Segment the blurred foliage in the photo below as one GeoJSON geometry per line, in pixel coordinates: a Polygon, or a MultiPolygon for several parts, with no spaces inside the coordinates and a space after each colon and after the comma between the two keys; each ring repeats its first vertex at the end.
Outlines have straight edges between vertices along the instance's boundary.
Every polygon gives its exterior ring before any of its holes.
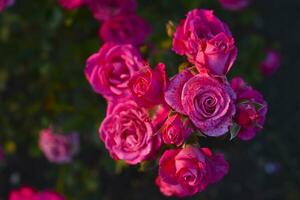
{"type": "MultiPolygon", "coordinates": [[[[32,0],[17,0],[16,5],[0,14],[0,145],[5,149],[6,159],[4,164],[0,164],[0,200],[5,199],[10,190],[21,185],[30,185],[39,189],[53,188],[67,196],[69,200],[103,200],[126,199],[130,200],[149,199],[167,199],[160,194],[154,183],[157,170],[154,163],[145,163],[141,166],[128,167],[121,162],[114,162],[109,156],[103,145],[98,138],[98,126],[105,115],[106,103],[101,97],[93,93],[84,76],[83,71],[87,57],[98,50],[101,45],[98,36],[99,24],[85,7],[71,12],[63,10],[55,0],[36,1],[32,0]],[[81,139],[81,151],[71,164],[64,165],[55,165],[48,162],[37,147],[38,132],[50,125],[61,128],[64,132],[79,131],[81,139]]],[[[240,75],[258,88],[262,88],[270,105],[270,118],[265,131],[250,142],[239,142],[226,139],[217,140],[209,139],[205,144],[216,147],[224,152],[231,166],[230,174],[224,180],[191,199],[284,199],[293,200],[300,199],[299,187],[300,183],[299,161],[295,157],[299,151],[291,150],[288,141],[284,138],[283,127],[288,127],[288,122],[278,129],[273,128],[283,120],[280,116],[284,113],[275,105],[281,97],[273,86],[276,80],[264,81],[258,70],[258,64],[263,59],[265,49],[271,47],[280,48],[275,38],[281,30],[276,29],[277,21],[272,23],[274,28],[268,31],[268,25],[262,15],[277,15],[281,5],[275,0],[272,7],[267,3],[256,1],[246,11],[234,13],[222,10],[217,0],[163,0],[159,1],[139,0],[138,13],[151,24],[153,29],[152,36],[141,50],[152,65],[162,62],[166,64],[170,76],[175,74],[180,66],[184,66],[185,59],[171,52],[172,38],[169,37],[172,23],[176,25],[186,12],[194,8],[203,7],[215,10],[216,15],[228,24],[236,40],[239,51],[238,58],[230,75],[240,75]]],[[[299,145],[299,136],[296,136],[293,145],[299,145]]],[[[295,1],[287,0],[284,5],[295,1]]],[[[295,120],[300,118],[299,111],[295,120]]],[[[267,19],[270,24],[272,19],[267,19]]]]}

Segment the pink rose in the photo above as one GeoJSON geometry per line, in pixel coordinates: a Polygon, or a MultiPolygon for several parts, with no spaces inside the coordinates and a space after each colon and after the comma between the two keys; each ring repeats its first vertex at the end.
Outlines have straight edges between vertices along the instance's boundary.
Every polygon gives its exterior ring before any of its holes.
{"type": "Polygon", "coordinates": [[[9,200],[64,200],[65,198],[61,195],[53,191],[48,190],[42,191],[40,192],[36,191],[30,187],[28,187],[24,186],[24,187],[19,188],[21,189],[11,191],[9,196],[9,200]]]}
{"type": "Polygon", "coordinates": [[[141,105],[147,107],[152,107],[152,106],[164,103],[164,91],[166,87],[167,83],[167,79],[165,70],[165,66],[163,63],[159,63],[155,69],[152,69],[148,66],[145,67],[141,69],[133,75],[128,85],[130,89],[132,95],[136,102],[141,105]]]}
{"type": "Polygon", "coordinates": [[[228,163],[224,159],[223,155],[221,154],[212,155],[211,151],[206,148],[197,148],[190,146],[182,149],[173,149],[165,151],[160,159],[159,164],[159,176],[156,181],[156,183],[160,188],[161,192],[167,196],[171,196],[184,197],[193,195],[204,190],[209,184],[214,183],[220,180],[228,173],[229,167],[228,163]]]}
{"type": "Polygon", "coordinates": [[[219,0],[223,8],[228,10],[235,11],[239,11],[245,9],[250,4],[251,0],[219,0]]]}
{"type": "Polygon", "coordinates": [[[281,64],[281,57],[280,53],[274,50],[268,50],[267,53],[265,60],[260,64],[260,69],[263,75],[268,76],[270,76],[277,71],[281,64]]]}
{"type": "Polygon", "coordinates": [[[39,137],[39,146],[49,161],[55,163],[67,163],[71,161],[75,153],[77,153],[79,146],[79,136],[77,133],[73,133],[68,135],[64,135],[53,133],[52,129],[48,128],[41,131],[39,137]]]}
{"type": "Polygon", "coordinates": [[[267,104],[260,93],[251,87],[247,85],[243,79],[239,77],[236,77],[231,80],[231,86],[237,94],[237,103],[236,107],[237,109],[235,117],[235,122],[241,127],[238,133],[238,137],[243,140],[250,140],[255,136],[257,132],[261,131],[265,122],[267,111],[267,104]]]}
{"type": "Polygon", "coordinates": [[[130,13],[130,14],[114,16],[109,19],[102,24],[100,29],[99,30],[99,36],[103,41],[108,42],[112,42],[120,44],[131,44],[135,46],[138,46],[143,44],[150,33],[150,26],[148,23],[138,16],[136,14],[130,13]]]}
{"type": "Polygon", "coordinates": [[[137,6],[136,0],[85,0],[88,7],[91,11],[96,19],[102,21],[102,20],[106,20],[116,15],[130,13],[134,12],[137,6]]]}
{"type": "Polygon", "coordinates": [[[173,50],[178,54],[187,56],[190,62],[196,65],[197,69],[207,68],[210,73],[221,76],[226,74],[231,68],[236,58],[237,54],[237,48],[235,47],[234,40],[226,24],[221,21],[215,16],[214,16],[212,11],[208,10],[200,9],[194,9],[187,14],[187,18],[181,21],[174,34],[173,43],[173,50]]]}
{"type": "Polygon", "coordinates": [[[1,12],[6,8],[10,7],[11,6],[15,3],[15,0],[0,0],[0,12],[1,12]]]}
{"type": "Polygon", "coordinates": [[[124,160],[127,164],[136,164],[148,159],[148,158],[153,156],[153,152],[157,151],[160,146],[161,140],[154,130],[154,128],[147,110],[139,106],[133,101],[126,101],[116,105],[114,109],[110,114],[106,116],[101,125],[99,131],[100,138],[104,142],[106,147],[114,159],[124,160]]]}
{"type": "Polygon", "coordinates": [[[211,76],[204,71],[194,76],[189,70],[185,70],[180,73],[170,80],[170,83],[165,93],[165,100],[175,111],[188,116],[195,126],[203,133],[209,136],[221,136],[227,132],[232,123],[232,119],[235,113],[235,108],[234,101],[236,96],[225,79],[217,78],[211,76]]]}
{"type": "Polygon", "coordinates": [[[94,90],[96,92],[104,96],[105,98],[110,99],[119,98],[128,96],[129,92],[128,84],[130,80],[134,73],[138,71],[145,66],[145,62],[142,59],[140,54],[136,48],[131,45],[120,45],[109,43],[105,43],[101,48],[98,53],[94,54],[88,58],[85,69],[84,71],[87,79],[94,90]]]}
{"type": "Polygon", "coordinates": [[[84,4],[84,0],[58,0],[59,4],[64,8],[68,10],[76,9],[77,8],[84,4]]]}
{"type": "Polygon", "coordinates": [[[173,144],[177,146],[178,146],[182,145],[186,138],[187,140],[188,136],[190,136],[192,129],[189,124],[189,120],[185,118],[179,114],[176,113],[176,114],[170,116],[166,121],[162,127],[161,133],[162,131],[162,137],[165,144],[173,144]]]}

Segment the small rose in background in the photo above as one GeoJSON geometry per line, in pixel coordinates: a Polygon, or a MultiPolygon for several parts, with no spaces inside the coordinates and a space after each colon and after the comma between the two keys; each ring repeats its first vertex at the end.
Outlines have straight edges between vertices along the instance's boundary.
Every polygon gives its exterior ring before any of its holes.
{"type": "Polygon", "coordinates": [[[112,42],[120,44],[131,44],[135,46],[139,46],[143,44],[148,36],[149,36],[150,32],[151,29],[149,24],[140,17],[135,14],[131,13],[129,14],[125,14],[112,17],[107,20],[102,24],[100,29],[99,30],[99,35],[101,39],[105,42],[112,42]]]}
{"type": "Polygon", "coordinates": [[[281,55],[278,51],[272,50],[271,49],[266,52],[266,56],[264,60],[262,61],[260,65],[260,69],[263,75],[266,76],[270,76],[277,71],[281,64],[281,55]]]}
{"type": "Polygon", "coordinates": [[[227,25],[214,15],[212,10],[198,9],[188,12],[186,19],[182,20],[174,33],[173,44],[173,50],[180,55],[186,55],[188,59],[191,63],[195,64],[198,70],[204,68],[208,69],[210,73],[221,76],[225,75],[231,68],[237,56],[237,49],[235,45],[234,39],[227,25]]]}
{"type": "Polygon", "coordinates": [[[258,91],[253,89],[251,86],[247,85],[243,79],[239,77],[236,77],[231,80],[231,86],[237,95],[237,102],[236,109],[237,109],[235,117],[235,121],[240,127],[240,129],[237,136],[243,140],[248,140],[253,139],[257,132],[262,130],[264,125],[268,107],[267,106],[267,102],[264,100],[262,95],[258,91]]]}
{"type": "Polygon", "coordinates": [[[106,20],[114,16],[121,14],[133,13],[136,10],[137,4],[136,0],[85,0],[87,6],[91,11],[96,19],[100,21],[106,20]]]}
{"type": "Polygon", "coordinates": [[[151,120],[148,111],[142,107],[138,106],[134,101],[128,101],[121,103],[117,104],[114,109],[103,121],[99,129],[99,134],[101,139],[110,153],[112,157],[117,160],[123,160],[129,164],[136,164],[148,159],[153,156],[153,152],[154,154],[160,146],[161,142],[160,136],[156,134],[151,120]]]}
{"type": "Polygon", "coordinates": [[[190,146],[182,149],[173,149],[165,151],[160,159],[159,164],[159,175],[155,183],[160,187],[160,191],[167,196],[173,196],[182,197],[191,196],[195,194],[204,190],[209,184],[217,182],[220,180],[228,173],[229,167],[222,154],[217,154],[213,155],[211,151],[207,148],[197,148],[190,146]]]}
{"type": "Polygon", "coordinates": [[[65,198],[63,196],[56,192],[51,190],[37,191],[36,190],[32,188],[27,186],[24,186],[20,188],[15,190],[12,190],[9,195],[9,199],[7,200],[65,200],[65,198]]]}
{"type": "Polygon", "coordinates": [[[128,84],[131,78],[134,74],[145,66],[145,62],[142,58],[139,51],[135,47],[131,45],[122,45],[110,43],[106,43],[100,48],[99,52],[94,54],[88,58],[84,71],[87,79],[94,90],[96,92],[100,94],[109,100],[123,98],[128,96],[129,92],[128,84]]]}
{"type": "Polygon", "coordinates": [[[39,137],[39,146],[42,151],[46,157],[50,162],[61,164],[70,162],[71,161],[73,156],[78,152],[79,146],[79,134],[77,133],[71,133],[67,135],[57,134],[59,133],[54,133],[52,129],[48,128],[41,131],[39,137]]]}
{"type": "Polygon", "coordinates": [[[72,10],[77,8],[83,5],[85,1],[86,0],[58,0],[59,4],[64,8],[68,10],[72,10]]]}
{"type": "Polygon", "coordinates": [[[15,2],[15,0],[0,0],[0,12],[1,12],[5,9],[12,6],[15,2]]]}
{"type": "Polygon", "coordinates": [[[246,8],[247,7],[248,7],[252,0],[219,0],[219,1],[224,9],[234,11],[240,11],[246,8]]]}

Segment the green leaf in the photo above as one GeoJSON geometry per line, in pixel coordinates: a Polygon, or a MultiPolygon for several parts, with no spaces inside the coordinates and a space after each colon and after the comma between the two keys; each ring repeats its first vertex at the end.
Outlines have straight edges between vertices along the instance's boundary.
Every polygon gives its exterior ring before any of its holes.
{"type": "Polygon", "coordinates": [[[153,170],[157,165],[157,163],[155,161],[151,160],[147,161],[144,161],[140,163],[140,166],[138,170],[141,172],[150,171],[148,170],[153,170]]]}
{"type": "Polygon", "coordinates": [[[238,134],[241,128],[240,125],[236,124],[238,123],[233,123],[233,124],[230,128],[230,140],[233,140],[238,134]]]}
{"type": "Polygon", "coordinates": [[[118,175],[119,174],[127,167],[129,166],[124,162],[125,161],[119,160],[117,161],[116,162],[115,171],[118,175]]]}
{"type": "Polygon", "coordinates": [[[182,72],[184,70],[189,67],[189,63],[185,62],[184,62],[180,64],[178,68],[178,72],[182,72]]]}

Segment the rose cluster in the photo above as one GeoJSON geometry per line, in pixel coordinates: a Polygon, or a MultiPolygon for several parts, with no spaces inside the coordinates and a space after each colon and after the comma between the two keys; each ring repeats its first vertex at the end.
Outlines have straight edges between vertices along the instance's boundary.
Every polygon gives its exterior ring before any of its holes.
{"type": "Polygon", "coordinates": [[[74,132],[67,135],[65,135],[59,134],[54,132],[52,128],[48,128],[40,131],[38,145],[41,150],[49,161],[53,163],[60,164],[68,163],[72,161],[72,157],[78,152],[79,148],[79,134],[74,132]]]}
{"type": "Polygon", "coordinates": [[[99,128],[99,136],[113,159],[120,160],[132,165],[151,160],[158,160],[159,171],[156,183],[164,195],[181,197],[190,196],[204,190],[207,186],[220,180],[228,173],[229,165],[221,153],[213,153],[208,147],[199,147],[199,139],[203,135],[207,137],[219,137],[229,133],[231,139],[237,136],[240,140],[251,140],[263,127],[267,110],[267,104],[260,93],[247,84],[242,78],[236,77],[229,81],[226,76],[232,67],[237,56],[237,48],[233,37],[227,25],[214,15],[213,11],[202,9],[196,9],[189,12],[186,18],[179,23],[173,35],[173,51],[182,56],[186,56],[190,64],[184,69],[180,69],[178,74],[169,79],[166,74],[166,69],[164,63],[159,63],[153,68],[143,59],[139,51],[131,44],[114,43],[110,42],[104,44],[99,51],[88,58],[84,72],[87,79],[94,91],[104,97],[107,101],[107,111],[106,116],[99,128]]]}
{"type": "Polygon", "coordinates": [[[81,6],[86,6],[91,12],[96,20],[98,20],[101,25],[99,31],[99,37],[105,42],[112,42],[122,44],[131,44],[135,46],[139,46],[143,44],[149,35],[150,31],[150,25],[135,13],[136,8],[137,4],[136,0],[58,0],[58,1],[62,7],[68,10],[72,10],[77,8],[81,6]]]}

